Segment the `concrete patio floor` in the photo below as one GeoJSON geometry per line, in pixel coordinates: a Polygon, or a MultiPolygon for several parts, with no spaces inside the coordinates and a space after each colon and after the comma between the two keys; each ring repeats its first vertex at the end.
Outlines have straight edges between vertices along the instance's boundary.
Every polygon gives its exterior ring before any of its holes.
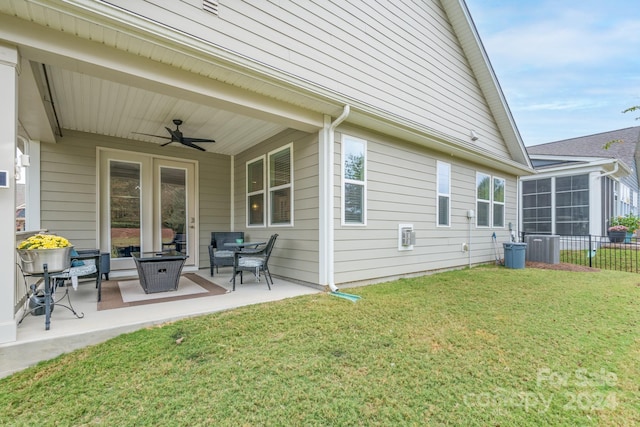
{"type": "Polygon", "coordinates": [[[301,295],[320,293],[319,289],[290,282],[275,277],[272,291],[268,289],[263,277],[259,283],[252,277],[246,276],[243,285],[236,284],[236,291],[231,292],[232,285],[229,281],[231,274],[230,268],[224,268],[214,278],[210,278],[208,269],[200,269],[197,274],[229,290],[227,294],[98,311],[96,302],[97,294],[95,288],[88,283],[81,283],[76,291],[70,290],[72,304],[78,313],[84,313],[84,318],[78,319],[68,310],[59,306],[52,314],[50,331],[45,330],[45,315],[37,316],[28,315],[17,328],[18,338],[16,342],[0,345],[0,378],[4,377],[40,362],[77,349],[102,342],[121,334],[179,319],[232,309],[243,306],[285,299],[301,295]]]}

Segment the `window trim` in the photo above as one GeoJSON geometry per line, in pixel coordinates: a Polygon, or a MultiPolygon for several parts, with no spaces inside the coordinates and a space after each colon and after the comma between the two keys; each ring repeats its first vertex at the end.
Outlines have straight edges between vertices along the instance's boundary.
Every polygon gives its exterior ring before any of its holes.
{"type": "Polygon", "coordinates": [[[492,176],[491,179],[491,196],[492,200],[491,207],[491,228],[504,228],[506,221],[506,201],[507,197],[506,186],[506,179],[504,178],[492,176]],[[495,200],[495,183],[497,179],[503,182],[503,201],[501,202],[495,200]],[[494,209],[496,205],[501,205],[503,210],[502,225],[495,225],[495,209],[494,209]]]}
{"type": "Polygon", "coordinates": [[[436,227],[451,227],[451,164],[443,161],[437,160],[436,165],[436,227]],[[440,199],[441,195],[447,197],[448,201],[447,220],[447,224],[440,224],[440,199]],[[446,166],[448,170],[447,193],[440,193],[440,170],[441,166],[446,166]]]}
{"type": "Polygon", "coordinates": [[[485,228],[504,229],[506,225],[506,214],[507,186],[507,180],[501,177],[497,177],[487,173],[476,171],[475,187],[476,209],[476,228],[485,228]],[[478,199],[478,177],[489,177],[489,199],[478,199]],[[504,202],[498,202],[494,200],[494,184],[496,179],[504,181],[504,202]],[[480,217],[478,207],[479,203],[485,203],[489,205],[488,220],[488,224],[484,225],[485,224],[480,225],[478,222],[480,217]],[[494,225],[494,207],[497,203],[503,206],[503,225],[494,225]]]}
{"type": "Polygon", "coordinates": [[[481,228],[491,228],[492,219],[491,200],[491,196],[492,190],[491,183],[492,185],[491,175],[481,172],[476,171],[475,185],[476,213],[476,227],[481,228]],[[489,178],[489,184],[490,188],[488,200],[478,198],[478,181],[481,176],[489,178]],[[480,214],[478,207],[480,202],[485,203],[489,205],[489,211],[487,221],[489,222],[485,225],[483,224],[479,224],[480,214]]]}
{"type": "Polygon", "coordinates": [[[341,173],[341,226],[356,227],[362,227],[367,225],[367,196],[368,192],[367,183],[368,168],[367,166],[368,158],[367,153],[368,149],[367,140],[349,135],[344,135],[343,133],[341,147],[341,165],[340,163],[341,173]],[[344,149],[345,143],[349,140],[357,143],[361,143],[363,147],[364,166],[363,175],[363,181],[358,180],[345,178],[345,158],[346,150],[344,149]],[[359,185],[363,187],[363,214],[361,223],[346,222],[345,209],[345,197],[346,193],[345,188],[347,184],[359,185]]]}
{"type": "Polygon", "coordinates": [[[266,158],[267,179],[266,183],[267,205],[266,204],[267,209],[268,223],[269,227],[294,227],[294,156],[293,143],[291,142],[267,153],[266,158]],[[271,157],[289,148],[289,156],[290,172],[289,183],[277,186],[271,187],[271,177],[272,173],[271,168],[271,157]],[[289,211],[290,209],[289,215],[290,219],[288,223],[272,223],[272,207],[271,198],[272,192],[288,188],[290,192],[289,211]]]}
{"type": "Polygon", "coordinates": [[[265,228],[266,226],[267,203],[266,196],[266,155],[262,155],[246,162],[245,167],[245,200],[246,208],[245,212],[246,220],[246,228],[265,228]],[[250,192],[248,191],[249,183],[249,167],[262,159],[263,165],[262,171],[263,185],[261,190],[250,192]],[[262,194],[262,203],[263,205],[262,224],[249,224],[250,214],[250,196],[262,194]]]}

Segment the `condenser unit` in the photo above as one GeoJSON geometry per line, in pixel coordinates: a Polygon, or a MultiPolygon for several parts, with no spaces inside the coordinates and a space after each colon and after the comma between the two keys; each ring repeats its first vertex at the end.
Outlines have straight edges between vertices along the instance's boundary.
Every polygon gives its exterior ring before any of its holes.
{"type": "Polygon", "coordinates": [[[526,261],[539,262],[550,264],[558,264],[560,261],[560,236],[556,235],[525,235],[525,244],[527,242],[526,261]]]}

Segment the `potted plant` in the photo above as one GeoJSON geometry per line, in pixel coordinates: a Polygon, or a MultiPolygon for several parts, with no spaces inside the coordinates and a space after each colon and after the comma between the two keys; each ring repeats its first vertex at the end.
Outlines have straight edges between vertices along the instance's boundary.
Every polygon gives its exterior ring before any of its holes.
{"type": "Polygon", "coordinates": [[[608,228],[608,237],[611,243],[621,243],[625,241],[628,229],[625,225],[616,225],[608,228]]]}
{"type": "Polygon", "coordinates": [[[62,271],[70,267],[71,257],[70,257],[73,246],[66,238],[60,236],[44,234],[36,234],[23,241],[18,245],[17,250],[21,263],[22,270],[26,273],[33,274],[40,274],[44,272],[43,264],[47,264],[47,268],[49,272],[55,272],[62,271]]]}
{"type": "Polygon", "coordinates": [[[609,224],[610,226],[608,230],[611,231],[613,227],[618,227],[617,232],[625,231],[626,233],[624,241],[626,243],[630,243],[632,237],[640,225],[640,217],[630,213],[624,216],[619,216],[611,218],[609,224]],[[625,227],[627,230],[623,230],[619,227],[625,227]]]}

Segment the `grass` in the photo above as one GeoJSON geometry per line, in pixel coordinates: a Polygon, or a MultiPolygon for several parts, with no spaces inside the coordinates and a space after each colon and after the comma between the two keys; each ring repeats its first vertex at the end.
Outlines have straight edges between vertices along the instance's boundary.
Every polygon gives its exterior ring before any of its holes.
{"type": "Polygon", "coordinates": [[[589,266],[589,258],[591,255],[591,266],[597,268],[638,273],[640,270],[640,259],[637,244],[627,246],[623,244],[610,247],[600,247],[597,251],[593,252],[585,250],[564,250],[560,252],[560,261],[575,264],[589,266]]]}
{"type": "Polygon", "coordinates": [[[189,319],[121,336],[100,345],[82,349],[0,380],[0,425],[466,425],[534,426],[543,425],[637,425],[640,421],[640,276],[618,272],[581,273],[532,269],[513,270],[489,266],[347,290],[363,297],[357,304],[325,294],[308,296],[189,319]]]}

